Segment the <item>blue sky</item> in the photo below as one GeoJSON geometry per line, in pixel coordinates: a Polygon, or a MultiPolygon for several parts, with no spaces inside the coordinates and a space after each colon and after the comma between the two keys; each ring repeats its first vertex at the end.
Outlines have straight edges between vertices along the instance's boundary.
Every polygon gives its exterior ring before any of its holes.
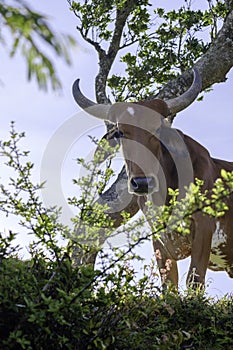
{"type": "MultiPolygon", "coordinates": [[[[26,79],[26,67],[22,58],[18,55],[12,59],[3,51],[0,77],[1,81],[1,119],[0,138],[6,138],[10,128],[10,121],[15,120],[17,131],[25,131],[27,136],[23,143],[25,148],[31,150],[31,159],[35,164],[35,180],[40,181],[41,163],[51,141],[63,130],[67,130],[67,137],[71,139],[66,146],[65,155],[62,160],[61,179],[61,187],[65,196],[72,194],[73,188],[69,185],[76,172],[73,158],[89,155],[91,149],[87,134],[100,134],[104,132],[104,128],[91,117],[85,116],[78,108],[74,102],[71,93],[71,87],[73,82],[77,77],[81,78],[81,88],[89,98],[94,99],[94,79],[98,69],[96,53],[87,44],[83,43],[76,33],[76,18],[69,10],[67,2],[63,0],[40,2],[34,0],[29,2],[34,9],[42,12],[48,16],[52,26],[56,31],[69,33],[76,37],[78,44],[76,49],[72,51],[73,65],[69,67],[59,60],[53,58],[56,65],[57,71],[62,80],[63,90],[60,94],[49,91],[47,92],[39,91],[35,82],[29,83],[26,79]],[[71,128],[68,124],[72,119],[71,128]],[[73,134],[68,133],[72,128],[73,134]],[[70,162],[73,162],[71,171],[70,162]]],[[[195,102],[186,110],[179,114],[175,121],[174,126],[196,139],[209,150],[212,156],[233,161],[232,149],[233,145],[233,71],[228,74],[226,82],[214,85],[212,91],[206,95],[203,102],[195,102]]],[[[209,293],[213,295],[220,295],[233,290],[233,281],[224,273],[207,273],[207,280],[211,278],[214,282],[210,284],[209,293]]],[[[149,243],[140,250],[145,257],[152,256],[152,249],[149,243]]],[[[181,275],[184,286],[184,275],[188,268],[187,262],[181,262],[181,275]]],[[[61,157],[62,150],[58,146],[54,151],[54,159],[61,157]]],[[[2,218],[1,229],[9,227],[9,222],[2,218]]],[[[0,171],[2,180],[8,176],[5,169],[0,171]]],[[[26,237],[22,234],[19,238],[24,245],[26,237]]],[[[14,225],[15,221],[11,220],[10,224],[14,225]]],[[[116,67],[116,71],[120,68],[116,67]]]]}

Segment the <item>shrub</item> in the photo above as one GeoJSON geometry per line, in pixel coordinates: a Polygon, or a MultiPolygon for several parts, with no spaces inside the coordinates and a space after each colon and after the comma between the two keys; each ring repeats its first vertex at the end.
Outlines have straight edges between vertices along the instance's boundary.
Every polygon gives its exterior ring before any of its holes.
{"type": "MultiPolygon", "coordinates": [[[[6,214],[19,216],[21,226],[34,234],[34,242],[29,246],[30,257],[26,260],[20,259],[20,247],[15,245],[16,234],[10,231],[8,235],[1,234],[0,253],[0,350],[21,349],[132,349],[231,349],[233,345],[232,331],[233,321],[233,297],[226,297],[220,300],[214,300],[207,297],[203,291],[187,291],[183,296],[171,288],[162,293],[157,284],[158,276],[153,265],[144,267],[143,277],[139,278],[132,262],[137,258],[143,264],[142,259],[135,254],[134,249],[142,241],[162,232],[169,217],[171,226],[188,235],[188,219],[195,210],[202,210],[209,215],[222,215],[227,208],[221,199],[232,193],[232,174],[222,173],[223,178],[218,180],[212,197],[200,191],[202,185],[200,181],[190,187],[187,197],[183,201],[177,202],[177,191],[171,191],[171,202],[169,207],[161,207],[157,213],[149,207],[152,216],[156,215],[155,232],[142,233],[140,229],[143,219],[136,221],[126,229],[132,238],[124,249],[112,249],[111,254],[107,255],[95,241],[91,248],[77,239],[98,237],[98,233],[103,221],[111,229],[111,221],[103,215],[101,210],[88,193],[90,178],[77,181],[83,188],[83,195],[80,200],[74,198],[69,201],[79,208],[79,214],[74,220],[75,226],[73,231],[59,222],[59,211],[55,208],[45,208],[38,195],[42,185],[34,185],[31,179],[32,164],[24,160],[28,153],[20,151],[18,143],[24,135],[17,133],[12,125],[10,140],[0,144],[2,155],[7,158],[6,164],[14,171],[15,177],[10,178],[8,186],[1,185],[1,210],[6,214]],[[73,260],[73,251],[78,247],[82,254],[99,251],[101,259],[101,267],[95,270],[92,264],[77,264],[78,259],[73,260]],[[67,245],[61,245],[58,237],[66,239],[67,245]],[[82,231],[82,235],[77,236],[77,227],[82,231]],[[93,212],[102,214],[93,217],[93,212]],[[85,237],[82,230],[85,225],[85,237]],[[182,223],[180,216],[182,210],[182,223]]],[[[96,171],[97,163],[91,168],[93,172],[92,176],[102,176],[102,185],[108,182],[110,171],[96,171]]]]}

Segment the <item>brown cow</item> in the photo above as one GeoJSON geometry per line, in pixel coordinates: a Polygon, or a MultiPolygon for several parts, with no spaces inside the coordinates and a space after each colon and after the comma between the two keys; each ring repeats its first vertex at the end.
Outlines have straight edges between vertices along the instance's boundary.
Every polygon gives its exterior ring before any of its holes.
{"type": "MultiPolygon", "coordinates": [[[[115,124],[116,128],[111,137],[119,138],[120,140],[125,161],[128,178],[128,191],[137,196],[138,207],[145,211],[145,203],[148,198],[156,205],[168,204],[169,198],[167,188],[179,188],[181,195],[184,195],[184,187],[193,182],[195,178],[204,180],[204,189],[211,190],[215,181],[220,175],[221,168],[233,172],[233,162],[229,162],[212,158],[207,150],[192,138],[173,128],[167,123],[166,118],[184,109],[194,101],[201,89],[201,80],[198,72],[195,68],[193,71],[194,77],[192,85],[184,94],[176,98],[165,101],[157,99],[132,103],[116,103],[112,105],[98,105],[84,97],[79,88],[78,79],[73,86],[73,94],[77,103],[89,113],[99,118],[107,120],[115,124]]],[[[228,272],[229,276],[233,278],[233,227],[232,223],[233,205],[233,196],[228,201],[229,209],[222,218],[214,218],[205,216],[200,212],[193,214],[191,222],[191,232],[188,236],[173,232],[168,232],[163,234],[160,239],[152,241],[163,284],[169,281],[178,286],[178,278],[177,261],[191,255],[191,262],[187,279],[187,283],[193,285],[204,284],[207,267],[215,271],[224,270],[228,272]]]]}

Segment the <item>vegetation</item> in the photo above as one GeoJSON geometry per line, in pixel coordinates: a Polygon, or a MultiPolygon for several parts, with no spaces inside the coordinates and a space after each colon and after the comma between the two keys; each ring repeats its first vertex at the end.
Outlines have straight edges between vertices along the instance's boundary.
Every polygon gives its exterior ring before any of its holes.
{"type": "Polygon", "coordinates": [[[1,308],[0,312],[1,340],[1,349],[135,349],[201,349],[231,349],[233,344],[232,336],[233,314],[233,301],[231,297],[215,301],[205,297],[202,293],[195,294],[191,293],[181,296],[169,291],[164,295],[158,295],[158,291],[143,278],[138,281],[137,285],[130,283],[134,277],[133,271],[125,263],[118,267],[118,272],[101,274],[98,270],[94,272],[88,266],[74,268],[68,257],[59,265],[45,260],[43,254],[37,253],[29,262],[22,262],[14,256],[4,256],[1,249],[2,260],[1,269],[1,308]],[[45,290],[44,287],[53,272],[57,272],[49,289],[45,290]],[[94,278],[100,282],[89,285],[94,278]]]}
{"type": "MultiPolygon", "coordinates": [[[[78,214],[73,220],[73,230],[61,224],[59,207],[45,208],[40,198],[40,190],[43,185],[32,182],[33,165],[28,159],[28,152],[21,150],[20,142],[25,134],[18,133],[12,125],[9,141],[0,141],[0,156],[11,173],[8,183],[0,185],[0,210],[8,217],[16,216],[23,231],[32,236],[33,241],[28,248],[30,257],[26,260],[20,259],[20,247],[14,243],[18,233],[1,234],[0,251],[0,349],[86,349],[231,349],[233,345],[232,333],[233,319],[233,299],[229,295],[220,300],[214,300],[206,296],[202,290],[179,293],[170,288],[163,293],[158,286],[158,275],[153,262],[148,267],[134,249],[144,241],[160,235],[168,224],[182,234],[189,234],[189,218],[195,211],[202,210],[206,215],[221,216],[228,209],[224,199],[233,192],[233,174],[222,172],[222,177],[216,183],[212,195],[202,192],[202,182],[198,180],[187,189],[187,195],[182,201],[177,201],[178,191],[170,191],[171,200],[169,206],[162,206],[156,212],[148,202],[148,209],[155,223],[153,232],[142,229],[145,220],[141,217],[130,224],[122,225],[121,229],[129,240],[123,249],[111,247],[109,251],[102,250],[100,232],[106,237],[112,233],[114,222],[102,211],[112,204],[110,200],[101,206],[95,200],[96,193],[90,192],[90,183],[96,185],[96,190],[104,200],[107,187],[115,194],[110,182],[112,171],[109,164],[102,169],[103,154],[98,152],[91,163],[79,158],[77,162],[88,170],[87,177],[73,181],[81,190],[80,198],[70,198],[69,203],[77,208],[78,214]],[[100,263],[94,270],[92,264],[84,264],[80,256],[99,252],[100,263]],[[134,270],[134,260],[139,260],[142,267],[141,274],[134,270]]],[[[123,100],[146,97],[156,93],[161,84],[168,83],[160,92],[160,97],[170,96],[185,89],[189,83],[187,69],[199,59],[198,67],[203,79],[203,89],[223,79],[233,64],[229,33],[232,33],[232,1],[208,1],[209,9],[193,11],[189,0],[177,11],[154,10],[146,0],[133,1],[129,0],[81,2],[68,1],[78,20],[78,31],[98,51],[100,67],[96,80],[96,96],[99,103],[108,102],[106,91],[107,81],[115,100],[123,100]],[[108,75],[120,50],[130,47],[137,49],[123,55],[121,59],[126,68],[126,76],[108,75]],[[206,28],[210,31],[209,40],[200,39],[200,32],[206,28]],[[169,81],[181,72],[184,79],[169,81]],[[226,49],[225,40],[229,44],[226,49]]],[[[45,41],[58,54],[66,57],[66,52],[48,26],[44,17],[34,12],[24,4],[20,7],[11,7],[4,2],[0,5],[2,21],[12,36],[12,56],[20,47],[27,60],[30,79],[35,74],[40,86],[45,87],[50,75],[54,88],[58,86],[57,78],[50,61],[38,48],[34,40],[34,35],[45,41]]],[[[114,156],[115,150],[110,150],[103,141],[100,148],[114,156]]],[[[128,222],[131,212],[122,213],[124,223],[128,222]]]]}
{"type": "Polygon", "coordinates": [[[10,231],[8,235],[1,234],[0,255],[0,297],[1,301],[0,312],[0,349],[145,349],[149,347],[153,349],[230,349],[233,344],[231,335],[233,322],[233,298],[227,297],[217,301],[206,297],[203,291],[188,291],[182,296],[171,288],[162,293],[158,285],[158,276],[154,264],[146,267],[140,257],[136,255],[135,248],[143,241],[159,235],[165,228],[168,222],[182,234],[189,234],[187,223],[190,217],[195,210],[203,210],[207,215],[222,216],[227,209],[224,199],[233,192],[233,174],[222,172],[222,178],[217,180],[215,188],[211,197],[201,191],[202,182],[198,181],[190,187],[185,198],[181,201],[177,201],[177,191],[171,191],[171,203],[155,212],[148,204],[156,223],[154,232],[140,230],[144,222],[141,218],[123,229],[131,238],[124,249],[112,248],[109,255],[97,244],[100,226],[111,228],[111,223],[98,207],[90,190],[90,181],[108,184],[112,173],[109,168],[103,169],[99,167],[103,159],[103,150],[110,152],[109,146],[102,143],[93,162],[87,163],[81,159],[77,160],[91,171],[86,177],[79,180],[83,195],[80,200],[72,198],[70,202],[79,208],[79,213],[74,220],[74,231],[70,230],[59,222],[59,211],[55,208],[44,208],[39,196],[40,185],[34,185],[31,179],[33,166],[28,160],[28,152],[20,150],[19,144],[25,134],[16,132],[13,124],[10,139],[0,143],[1,155],[14,174],[6,186],[1,185],[1,210],[10,216],[13,214],[20,218],[20,224],[29,234],[33,232],[33,243],[29,246],[30,257],[27,261],[20,260],[20,247],[14,245],[16,234],[10,231]],[[101,258],[101,264],[94,270],[92,265],[75,265],[71,258],[73,248],[78,245],[84,254],[88,251],[98,250],[101,258]],[[132,265],[135,259],[139,259],[143,267],[143,272],[140,278],[132,265]],[[85,225],[85,236],[77,235],[81,230],[85,225]],[[66,244],[61,245],[62,237],[66,244]]]}
{"type": "Polygon", "coordinates": [[[148,98],[159,93],[159,96],[169,98],[178,95],[190,85],[191,73],[185,72],[195,64],[202,76],[203,84],[203,90],[210,87],[214,83],[223,81],[227,72],[231,69],[233,62],[228,43],[232,42],[232,37],[228,35],[232,28],[232,14],[233,6],[232,1],[208,0],[202,4],[202,9],[196,9],[194,1],[184,0],[168,6],[172,10],[157,7],[156,3],[145,0],[134,1],[130,0],[98,1],[74,1],[68,0],[72,10],[77,18],[77,29],[82,39],[91,45],[98,54],[99,64],[99,70],[95,80],[96,98],[98,103],[108,102],[107,87],[109,88],[114,100],[121,101],[148,98]],[[123,68],[124,74],[114,73],[116,61],[118,64],[116,73],[120,63],[123,68]],[[182,77],[175,80],[181,73],[182,77]],[[164,85],[169,82],[169,86],[164,85]]]}
{"type": "Polygon", "coordinates": [[[35,78],[40,88],[47,89],[50,82],[53,89],[57,89],[61,88],[61,82],[55,70],[55,68],[50,56],[46,51],[48,49],[58,57],[62,58],[68,64],[70,64],[70,57],[68,47],[74,45],[74,39],[69,35],[58,35],[50,26],[46,17],[40,13],[35,11],[23,1],[19,0],[15,1],[1,1],[0,5],[1,33],[1,38],[0,43],[9,54],[10,57],[14,57],[18,51],[25,59],[27,67],[27,73],[28,80],[35,78]],[[43,46],[47,49],[42,50],[43,46]]]}

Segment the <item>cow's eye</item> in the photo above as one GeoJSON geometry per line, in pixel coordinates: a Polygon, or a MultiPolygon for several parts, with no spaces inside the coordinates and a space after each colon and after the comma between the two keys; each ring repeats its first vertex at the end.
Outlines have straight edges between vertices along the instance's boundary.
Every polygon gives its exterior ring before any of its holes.
{"type": "Polygon", "coordinates": [[[116,138],[117,139],[125,137],[124,136],[123,132],[119,130],[116,130],[110,137],[110,139],[116,138]]]}

